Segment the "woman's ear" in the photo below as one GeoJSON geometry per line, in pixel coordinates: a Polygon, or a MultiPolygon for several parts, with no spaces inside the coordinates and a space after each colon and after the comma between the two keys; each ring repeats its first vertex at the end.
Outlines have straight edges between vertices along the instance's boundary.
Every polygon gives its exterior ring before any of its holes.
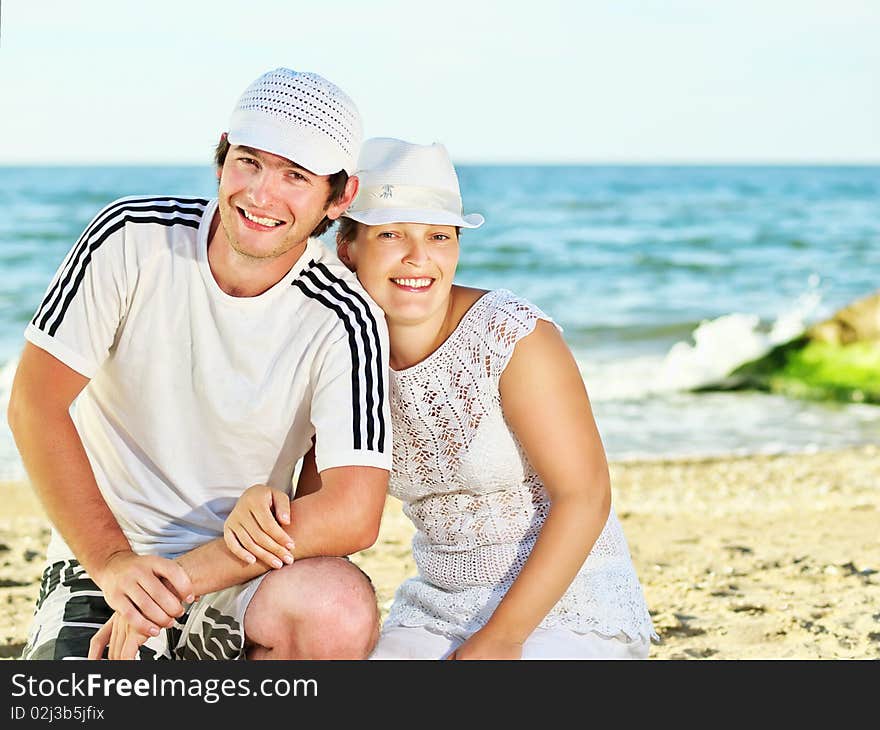
{"type": "Polygon", "coordinates": [[[337,240],[337,253],[338,257],[351,271],[355,271],[355,267],[354,262],[351,256],[351,242],[347,240],[341,241],[337,240]]]}

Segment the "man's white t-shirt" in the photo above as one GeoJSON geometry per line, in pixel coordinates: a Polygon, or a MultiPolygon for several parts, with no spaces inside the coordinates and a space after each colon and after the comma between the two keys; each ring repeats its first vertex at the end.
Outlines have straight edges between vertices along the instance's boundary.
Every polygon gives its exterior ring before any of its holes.
{"type": "MultiPolygon", "coordinates": [[[[174,557],[222,534],[223,521],[244,489],[258,482],[289,491],[295,466],[315,440],[317,469],[351,465],[391,468],[391,429],[388,400],[388,334],[383,314],[349,270],[318,239],[310,239],[301,258],[281,281],[258,297],[233,297],[219,289],[207,260],[208,233],[218,201],[183,197],[133,197],[116,200],[95,217],[60,267],[24,337],[91,380],[75,403],[74,420],[103,496],[136,552],[174,557]]],[[[55,531],[47,553],[50,561],[73,556],[55,531]]]]}

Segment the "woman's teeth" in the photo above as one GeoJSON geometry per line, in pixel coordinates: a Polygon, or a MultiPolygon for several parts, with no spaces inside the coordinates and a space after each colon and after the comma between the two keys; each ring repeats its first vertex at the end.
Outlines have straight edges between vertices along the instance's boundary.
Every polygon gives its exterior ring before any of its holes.
{"type": "Polygon", "coordinates": [[[407,278],[403,279],[397,278],[391,280],[397,285],[410,288],[424,288],[430,286],[433,280],[430,278],[417,278],[419,279],[407,278]]]}
{"type": "Polygon", "coordinates": [[[242,209],[243,214],[246,219],[261,225],[269,227],[273,227],[281,224],[283,222],[270,218],[266,218],[253,215],[246,210],[242,209]]]}

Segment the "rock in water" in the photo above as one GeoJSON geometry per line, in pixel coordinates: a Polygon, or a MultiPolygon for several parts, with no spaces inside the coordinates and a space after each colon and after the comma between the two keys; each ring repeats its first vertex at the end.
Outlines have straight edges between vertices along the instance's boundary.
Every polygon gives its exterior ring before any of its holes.
{"type": "Polygon", "coordinates": [[[841,309],[828,320],[815,324],[807,330],[807,336],[812,341],[819,341],[834,345],[846,345],[854,342],[869,341],[880,341],[880,289],[873,294],[858,300],[841,309]]]}
{"type": "Polygon", "coordinates": [[[880,404],[880,290],[841,309],[830,318],[807,329],[804,334],[777,346],[758,359],[739,366],[718,382],[698,389],[702,391],[753,389],[779,393],[793,397],[826,400],[880,404]]]}

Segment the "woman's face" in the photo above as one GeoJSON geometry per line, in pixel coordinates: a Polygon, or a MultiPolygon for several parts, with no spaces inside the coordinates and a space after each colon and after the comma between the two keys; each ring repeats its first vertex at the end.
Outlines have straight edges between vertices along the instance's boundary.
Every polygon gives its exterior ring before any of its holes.
{"type": "Polygon", "coordinates": [[[341,260],[355,270],[360,281],[372,298],[385,312],[388,323],[413,325],[438,319],[441,324],[446,313],[459,255],[458,237],[454,226],[420,224],[416,223],[393,223],[374,226],[358,224],[356,238],[338,246],[341,260]]]}

